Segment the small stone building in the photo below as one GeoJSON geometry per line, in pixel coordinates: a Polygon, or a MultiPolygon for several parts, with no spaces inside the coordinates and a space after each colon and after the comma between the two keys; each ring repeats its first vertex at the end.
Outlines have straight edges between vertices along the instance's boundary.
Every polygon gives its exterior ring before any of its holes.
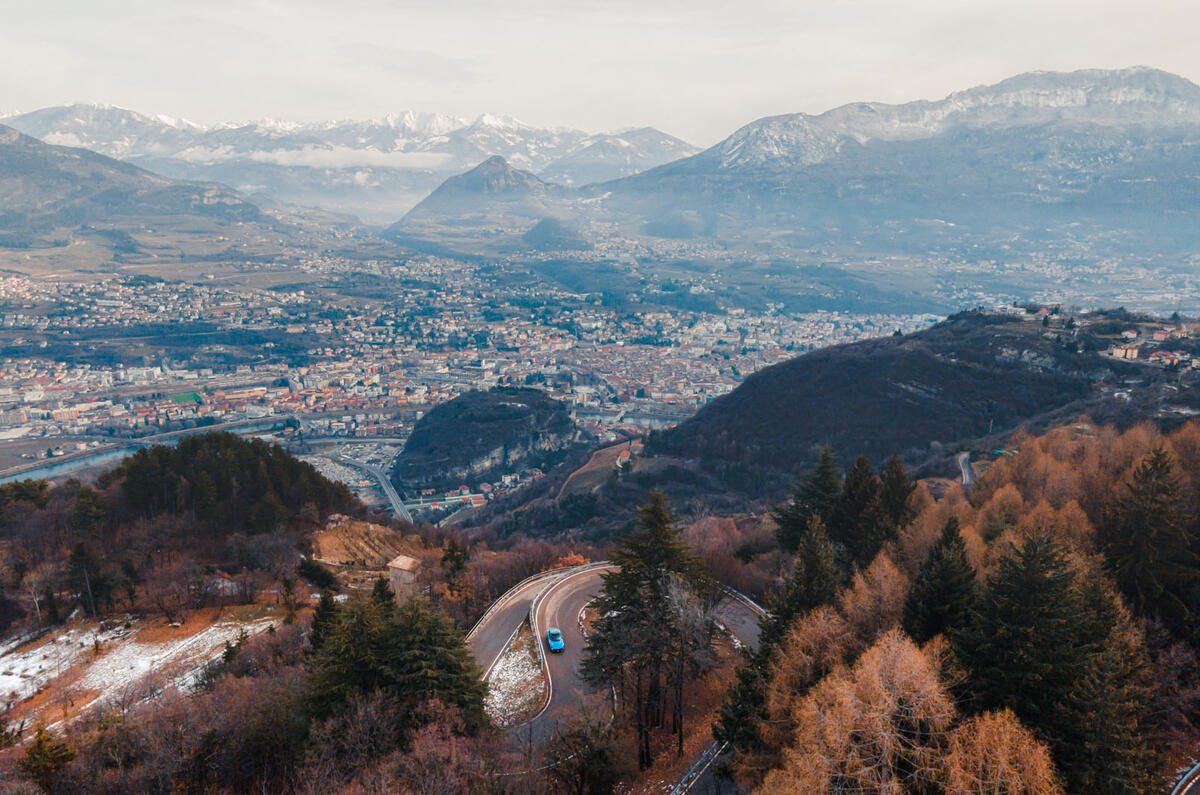
{"type": "Polygon", "coordinates": [[[387,564],[388,579],[391,587],[397,598],[402,598],[416,592],[417,587],[416,578],[420,563],[416,558],[401,554],[396,557],[387,564]]]}

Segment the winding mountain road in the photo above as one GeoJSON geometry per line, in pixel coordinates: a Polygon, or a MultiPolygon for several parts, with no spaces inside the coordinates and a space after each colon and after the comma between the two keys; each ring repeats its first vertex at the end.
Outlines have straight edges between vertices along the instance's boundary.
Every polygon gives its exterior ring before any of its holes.
{"type": "Polygon", "coordinates": [[[1172,789],[1170,795],[1195,795],[1200,792],[1200,763],[1197,763],[1184,774],[1172,789]]]}
{"type": "Polygon", "coordinates": [[[519,583],[497,599],[466,636],[468,646],[486,675],[507,647],[514,633],[528,616],[532,601],[550,580],[564,572],[560,570],[553,570],[536,575],[519,583]]]}
{"type": "MultiPolygon", "coordinates": [[[[588,689],[579,674],[586,642],[579,622],[580,614],[589,602],[600,593],[603,573],[614,567],[602,563],[542,573],[520,583],[503,595],[480,620],[468,635],[468,644],[482,668],[488,672],[507,647],[516,630],[529,617],[544,654],[550,685],[550,696],[545,708],[530,721],[513,729],[522,739],[540,743],[550,738],[557,721],[578,713],[588,689]],[[545,631],[550,627],[557,627],[563,632],[565,647],[561,653],[551,654],[546,646],[545,631]]],[[[716,618],[739,642],[753,649],[757,647],[762,609],[741,595],[730,592],[717,607],[716,618]]]]}
{"type": "Polygon", "coordinates": [[[535,743],[549,739],[558,720],[565,720],[578,713],[583,704],[583,695],[589,691],[580,674],[586,640],[579,622],[580,614],[589,602],[600,593],[602,586],[601,574],[616,567],[608,566],[573,571],[550,583],[537,600],[533,626],[545,653],[547,674],[550,684],[550,698],[545,708],[527,725],[520,728],[523,737],[532,736],[535,743]],[[559,627],[564,637],[565,647],[560,653],[550,653],[545,638],[546,630],[551,627],[559,627]]]}

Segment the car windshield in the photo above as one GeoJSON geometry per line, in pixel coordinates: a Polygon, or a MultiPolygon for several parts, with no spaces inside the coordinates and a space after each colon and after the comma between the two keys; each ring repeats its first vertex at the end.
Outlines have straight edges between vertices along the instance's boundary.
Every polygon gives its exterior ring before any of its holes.
{"type": "Polygon", "coordinates": [[[557,640],[561,638],[561,634],[559,630],[553,629],[549,631],[549,635],[552,640],[557,640]]]}

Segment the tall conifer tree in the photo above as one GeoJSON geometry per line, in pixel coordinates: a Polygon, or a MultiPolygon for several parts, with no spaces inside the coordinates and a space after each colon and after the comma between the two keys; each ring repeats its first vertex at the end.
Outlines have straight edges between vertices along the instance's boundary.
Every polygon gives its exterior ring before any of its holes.
{"type": "Polygon", "coordinates": [[[975,600],[975,573],[967,557],[966,548],[961,536],[957,519],[952,517],[944,525],[941,536],[924,558],[907,599],[904,612],[904,629],[915,642],[924,643],[931,638],[948,630],[966,628],[975,600]]]}
{"type": "Polygon", "coordinates": [[[760,635],[760,647],[773,647],[783,636],[797,619],[817,607],[832,603],[837,594],[840,578],[834,559],[834,553],[823,523],[815,513],[810,518],[808,528],[803,537],[794,560],[793,574],[786,587],[772,605],[770,619],[764,621],[760,635]]]}
{"type": "Polygon", "coordinates": [[[880,477],[880,499],[889,521],[893,527],[902,528],[912,520],[913,516],[909,501],[916,486],[911,480],[899,456],[893,454],[888,460],[880,477]]]}
{"type": "Polygon", "coordinates": [[[826,446],[821,448],[816,466],[806,474],[794,487],[790,501],[785,505],[776,507],[772,513],[777,525],[777,540],[784,551],[795,552],[812,516],[816,514],[827,527],[832,518],[841,493],[841,476],[832,449],[826,446]]]}
{"type": "Polygon", "coordinates": [[[1050,535],[1031,535],[1014,554],[1004,559],[989,584],[968,628],[950,633],[953,649],[970,674],[967,686],[978,709],[1008,708],[1050,745],[1069,791],[1120,795],[1145,792],[1143,740],[1137,739],[1147,714],[1147,703],[1133,683],[1140,640],[1085,584],[1098,576],[1092,571],[1080,580],[1069,565],[1066,552],[1050,535]]]}
{"type": "Polygon", "coordinates": [[[896,529],[890,522],[881,499],[879,480],[866,456],[859,456],[846,473],[841,492],[828,527],[831,541],[845,550],[848,563],[863,567],[870,563],[884,543],[895,534],[896,529]]]}
{"type": "Polygon", "coordinates": [[[1180,483],[1170,456],[1162,447],[1152,450],[1140,463],[1102,528],[1101,543],[1118,586],[1136,614],[1161,620],[1178,635],[1194,638],[1197,628],[1197,611],[1200,607],[1200,560],[1184,514],[1180,483]]]}
{"type": "Polygon", "coordinates": [[[328,589],[323,589],[318,602],[314,610],[313,618],[309,634],[309,643],[313,652],[319,651],[326,638],[333,630],[339,614],[339,609],[332,592],[328,589]]]}

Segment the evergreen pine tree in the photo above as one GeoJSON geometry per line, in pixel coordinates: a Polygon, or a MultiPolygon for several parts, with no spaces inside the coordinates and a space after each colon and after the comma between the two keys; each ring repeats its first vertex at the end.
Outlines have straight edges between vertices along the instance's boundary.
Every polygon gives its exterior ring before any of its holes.
{"type": "Polygon", "coordinates": [[[34,738],[27,749],[25,755],[17,763],[17,769],[25,777],[34,782],[48,793],[53,792],[58,773],[75,758],[75,754],[65,742],[43,728],[38,728],[34,738]]]}
{"type": "Polygon", "coordinates": [[[931,638],[948,630],[966,628],[975,599],[975,579],[974,570],[967,557],[965,545],[960,534],[958,520],[952,517],[945,524],[941,536],[924,558],[905,604],[903,624],[905,630],[915,642],[922,644],[931,638]]]}
{"type": "Polygon", "coordinates": [[[820,518],[814,514],[810,518],[808,529],[802,539],[794,561],[793,574],[786,587],[772,605],[770,619],[763,622],[760,638],[760,648],[772,648],[781,639],[797,618],[820,606],[832,603],[836,596],[840,580],[834,559],[833,549],[820,518]]]}
{"type": "Polygon", "coordinates": [[[386,686],[402,703],[417,704],[435,699],[454,706],[472,730],[482,727],[485,722],[483,707],[487,689],[475,660],[466,645],[464,636],[449,615],[435,607],[425,598],[414,596],[408,598],[392,612],[385,640],[384,668],[386,672],[386,686]]]}
{"type": "Polygon", "coordinates": [[[1014,554],[1004,559],[991,579],[968,628],[950,631],[952,647],[969,672],[967,688],[979,709],[1009,708],[1050,746],[1069,791],[1119,795],[1144,792],[1145,744],[1135,736],[1144,731],[1145,707],[1133,675],[1138,666],[1136,638],[1122,627],[1117,612],[1105,608],[1070,569],[1064,549],[1048,535],[1030,536],[1014,554]]]}
{"type": "Polygon", "coordinates": [[[1082,676],[1093,649],[1076,647],[1084,639],[1074,580],[1063,549],[1047,535],[1030,536],[1015,553],[1004,558],[987,587],[970,625],[950,634],[954,651],[970,672],[971,692],[981,709],[1011,708],[1023,722],[1054,743],[1068,733],[1066,704],[1075,682],[1082,676]]]}
{"type": "Polygon", "coordinates": [[[69,518],[69,523],[73,531],[80,536],[91,538],[95,536],[107,513],[103,498],[99,492],[92,488],[85,486],[80,488],[75,497],[75,503],[69,518]]]}
{"type": "Polygon", "coordinates": [[[319,651],[325,639],[333,629],[339,614],[339,608],[332,592],[328,589],[323,589],[313,614],[313,618],[309,634],[309,641],[312,652],[319,651]]]}
{"type": "Polygon", "coordinates": [[[1151,451],[1138,466],[1124,493],[1117,501],[1102,530],[1101,543],[1117,584],[1135,613],[1160,620],[1180,636],[1190,637],[1196,634],[1196,601],[1200,587],[1200,562],[1183,513],[1181,490],[1171,457],[1159,446],[1151,451]]]}
{"type": "Polygon", "coordinates": [[[894,536],[896,529],[887,518],[880,494],[880,483],[866,456],[859,456],[847,472],[842,485],[842,490],[833,512],[833,518],[828,524],[829,536],[835,545],[840,545],[846,552],[849,563],[862,567],[870,563],[886,540],[894,536]]]}
{"type": "Polygon", "coordinates": [[[309,703],[313,714],[322,718],[328,716],[336,706],[345,703],[355,694],[368,693],[384,685],[383,639],[387,629],[383,612],[376,600],[359,598],[352,600],[339,610],[339,617],[322,641],[320,650],[314,655],[309,680],[309,703]]]}
{"type": "Polygon", "coordinates": [[[757,728],[767,719],[765,665],[761,659],[748,655],[736,670],[737,680],[727,694],[719,710],[717,720],[713,727],[713,735],[716,740],[728,743],[741,754],[757,750],[762,744],[757,728]]]}
{"type": "Polygon", "coordinates": [[[1155,731],[1147,722],[1153,703],[1152,686],[1147,676],[1149,663],[1142,635],[1102,575],[1097,571],[1094,576],[1084,576],[1080,582],[1085,637],[1096,649],[1085,674],[1076,684],[1071,703],[1076,715],[1077,734],[1066,750],[1070,755],[1063,764],[1078,790],[1116,795],[1154,792],[1154,773],[1160,767],[1155,731]]]}
{"type": "Polygon", "coordinates": [[[370,597],[372,601],[385,610],[390,609],[395,603],[395,595],[387,578],[381,575],[375,579],[370,597]]]}
{"type": "Polygon", "coordinates": [[[842,489],[841,476],[832,449],[827,446],[821,448],[817,465],[797,483],[787,504],[773,509],[772,513],[777,525],[776,534],[780,547],[789,552],[795,552],[812,515],[817,515],[827,527],[832,519],[842,489]]]}
{"type": "Polygon", "coordinates": [[[702,568],[695,556],[681,537],[664,494],[653,492],[646,504],[639,507],[637,513],[639,530],[622,537],[611,558],[620,569],[605,576],[605,581],[616,578],[633,580],[640,586],[649,590],[652,597],[660,598],[665,594],[667,581],[672,574],[680,575],[695,583],[703,579],[702,568]]]}
{"type": "MultiPolygon", "coordinates": [[[[596,601],[600,617],[592,627],[581,671],[584,679],[596,687],[616,687],[634,721],[639,764],[643,769],[652,762],[651,729],[661,723],[666,692],[663,677],[672,661],[661,643],[666,630],[674,631],[669,588],[680,585],[699,592],[707,582],[698,560],[682,540],[664,495],[652,492],[649,502],[638,509],[638,530],[621,537],[611,559],[619,568],[602,576],[604,586],[596,601]]],[[[679,654],[696,650],[681,648],[679,654]]]]}
{"type": "Polygon", "coordinates": [[[381,604],[373,595],[369,599],[358,598],[337,609],[337,617],[312,658],[308,700],[314,716],[326,717],[356,694],[367,694],[380,689],[404,706],[413,707],[434,699],[456,707],[471,731],[484,725],[483,703],[487,687],[461,633],[450,617],[422,597],[411,597],[399,606],[381,604]]]}
{"type": "Polygon", "coordinates": [[[909,500],[916,486],[910,479],[901,459],[895,454],[888,459],[880,476],[880,498],[885,513],[891,526],[897,528],[905,527],[913,518],[909,500]]]}

